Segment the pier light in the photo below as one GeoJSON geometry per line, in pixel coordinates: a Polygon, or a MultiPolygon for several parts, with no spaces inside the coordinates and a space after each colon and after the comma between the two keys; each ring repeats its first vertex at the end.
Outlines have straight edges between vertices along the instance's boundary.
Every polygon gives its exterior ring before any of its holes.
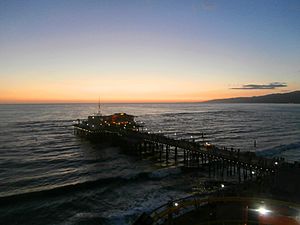
{"type": "Polygon", "coordinates": [[[259,214],[264,215],[266,215],[271,212],[271,211],[267,209],[263,206],[260,207],[256,210],[259,214]]]}
{"type": "Polygon", "coordinates": [[[175,202],[174,205],[176,207],[180,206],[179,205],[179,203],[175,202]]]}
{"type": "Polygon", "coordinates": [[[221,184],[221,188],[224,188],[226,186],[223,184],[221,184]]]}
{"type": "Polygon", "coordinates": [[[211,144],[207,142],[204,144],[204,146],[209,147],[211,146],[211,144]]]}

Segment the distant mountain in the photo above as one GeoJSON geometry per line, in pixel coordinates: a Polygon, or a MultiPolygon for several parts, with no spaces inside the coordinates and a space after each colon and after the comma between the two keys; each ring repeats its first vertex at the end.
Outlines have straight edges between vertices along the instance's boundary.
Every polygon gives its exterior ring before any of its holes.
{"type": "Polygon", "coordinates": [[[300,91],[293,91],[295,92],[283,93],[272,94],[261,96],[246,97],[242,97],[223,99],[218,99],[207,101],[205,102],[208,103],[291,103],[300,104],[300,91]]]}

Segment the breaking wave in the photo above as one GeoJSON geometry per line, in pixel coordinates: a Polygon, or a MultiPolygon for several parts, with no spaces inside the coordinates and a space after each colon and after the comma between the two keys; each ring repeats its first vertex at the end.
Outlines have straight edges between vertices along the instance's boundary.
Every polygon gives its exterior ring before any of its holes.
{"type": "Polygon", "coordinates": [[[300,151],[300,142],[296,142],[292,143],[284,145],[280,145],[270,148],[264,149],[260,151],[256,152],[256,155],[266,157],[274,157],[278,156],[284,152],[298,150],[300,151]]]}

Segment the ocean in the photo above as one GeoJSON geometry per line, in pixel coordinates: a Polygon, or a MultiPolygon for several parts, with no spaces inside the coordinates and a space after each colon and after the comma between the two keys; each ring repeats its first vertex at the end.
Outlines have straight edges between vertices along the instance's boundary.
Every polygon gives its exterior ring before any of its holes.
{"type": "MultiPolygon", "coordinates": [[[[35,224],[52,225],[83,224],[124,225],[131,224],[140,213],[149,211],[173,199],[184,197],[192,194],[194,185],[201,183],[206,178],[199,174],[182,172],[180,168],[163,168],[148,159],[141,159],[124,153],[121,149],[104,143],[100,144],[92,143],[74,135],[72,127],[73,120],[86,117],[97,111],[97,104],[21,104],[19,105],[0,105],[0,223],[5,225],[14,224],[35,224]]],[[[300,161],[300,105],[294,104],[206,104],[195,103],[191,104],[101,104],[102,114],[109,114],[117,112],[125,112],[137,116],[136,120],[144,122],[149,132],[161,132],[169,136],[180,138],[192,138],[199,141],[203,132],[206,140],[218,146],[232,147],[244,151],[254,151],[260,155],[268,157],[284,157],[288,162],[300,161]],[[256,139],[257,146],[253,147],[256,139]]]]}

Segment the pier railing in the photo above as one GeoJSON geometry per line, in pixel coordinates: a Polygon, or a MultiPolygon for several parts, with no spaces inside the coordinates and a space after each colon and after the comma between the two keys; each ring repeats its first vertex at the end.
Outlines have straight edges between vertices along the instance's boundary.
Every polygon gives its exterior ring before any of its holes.
{"type": "MultiPolygon", "coordinates": [[[[284,180],[285,174],[291,174],[290,171],[299,171],[299,165],[287,163],[280,159],[269,159],[257,156],[254,153],[225,148],[221,148],[204,142],[197,142],[185,139],[177,139],[166,136],[160,133],[152,133],[132,130],[124,128],[112,127],[105,127],[105,129],[96,129],[78,124],[74,126],[75,133],[94,140],[109,140],[113,143],[124,147],[128,149],[133,153],[142,157],[146,157],[150,156],[165,166],[171,165],[206,170],[209,175],[224,177],[237,176],[240,184],[250,181],[256,181],[257,186],[268,183],[270,187],[277,180],[284,180]]],[[[258,204],[267,203],[271,207],[273,212],[281,213],[280,207],[296,210],[300,217],[299,206],[291,203],[259,198],[255,198],[234,196],[229,197],[221,196],[213,196],[209,195],[198,195],[185,198],[170,202],[156,209],[149,215],[144,214],[135,225],[172,224],[173,219],[181,216],[189,212],[207,207],[206,211],[212,215],[222,212],[222,205],[234,205],[248,212],[239,217],[236,221],[251,221],[253,212],[260,213],[253,208],[248,208],[258,204]]],[[[205,224],[205,219],[213,224],[217,220],[210,216],[207,218],[202,218],[205,224]]],[[[294,218],[288,224],[300,224],[294,219],[295,215],[286,215],[294,218]]],[[[221,224],[227,224],[228,218],[224,218],[221,224]]],[[[262,213],[267,212],[266,209],[262,208],[262,213]]],[[[254,217],[254,222],[261,218],[254,217]]],[[[283,186],[282,182],[276,184],[283,186]]],[[[264,222],[259,223],[264,225],[264,222]]]]}
{"type": "MultiPolygon", "coordinates": [[[[193,219],[199,224],[272,224],[299,225],[300,223],[299,216],[300,218],[300,205],[294,203],[271,199],[235,196],[216,196],[205,194],[201,195],[191,196],[171,201],[155,209],[146,216],[144,215],[142,219],[136,221],[133,225],[149,225],[172,224],[181,217],[180,221],[190,221],[193,219]],[[225,210],[229,210],[229,215],[224,215],[225,210]],[[193,211],[198,213],[188,215],[188,213],[193,212],[193,211]],[[280,223],[280,221],[285,221],[284,223],[280,223]],[[275,224],[274,221],[278,220],[275,224]],[[268,213],[270,217],[267,216],[268,213]]],[[[185,224],[191,224],[187,222],[185,224]]],[[[182,222],[177,224],[182,224],[182,222]]]]}
{"type": "Polygon", "coordinates": [[[277,159],[268,159],[256,156],[254,153],[248,152],[241,152],[238,150],[222,148],[203,142],[199,142],[183,139],[174,139],[176,138],[166,136],[160,133],[152,133],[139,131],[135,131],[130,129],[114,127],[105,127],[105,129],[96,129],[78,124],[74,126],[76,132],[86,137],[89,137],[95,139],[110,139],[113,143],[117,143],[128,148],[132,153],[142,156],[153,156],[160,162],[166,165],[182,166],[192,168],[200,168],[207,165],[209,175],[233,176],[237,176],[240,182],[244,180],[252,179],[276,173],[277,168],[284,163],[277,159]]]}

